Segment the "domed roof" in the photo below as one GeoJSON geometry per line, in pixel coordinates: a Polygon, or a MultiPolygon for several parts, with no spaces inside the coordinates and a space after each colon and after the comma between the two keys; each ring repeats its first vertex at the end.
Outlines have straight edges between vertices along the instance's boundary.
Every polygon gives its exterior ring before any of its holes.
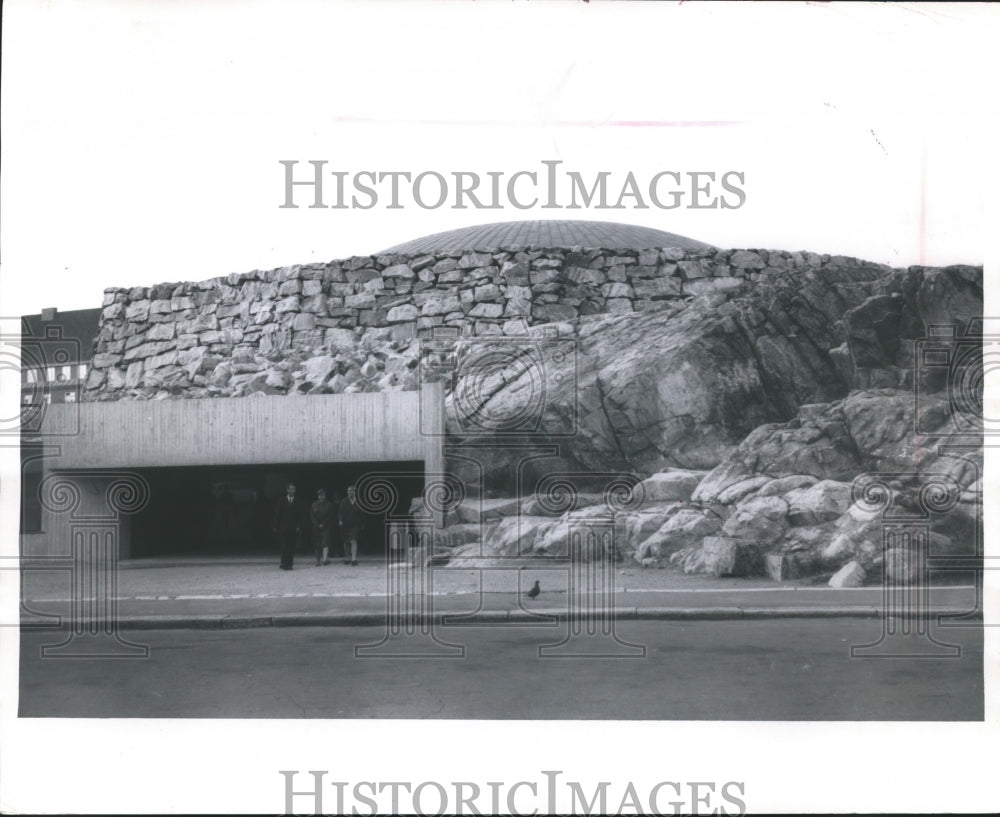
{"type": "Polygon", "coordinates": [[[442,252],[463,252],[516,246],[521,247],[564,248],[577,246],[591,248],[623,249],[673,248],[692,249],[708,249],[710,245],[668,232],[641,226],[599,221],[571,220],[529,220],[486,224],[446,231],[415,239],[392,247],[376,254],[416,254],[442,252]]]}

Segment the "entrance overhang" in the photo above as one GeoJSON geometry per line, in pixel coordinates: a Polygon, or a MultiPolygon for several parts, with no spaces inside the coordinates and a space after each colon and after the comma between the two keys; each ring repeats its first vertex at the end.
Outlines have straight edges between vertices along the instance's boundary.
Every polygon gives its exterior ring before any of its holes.
{"type": "Polygon", "coordinates": [[[42,439],[53,443],[59,452],[47,465],[53,470],[209,465],[238,465],[303,462],[358,462],[424,460],[427,473],[439,473],[443,465],[444,404],[441,383],[428,383],[419,391],[345,394],[104,402],[50,405],[43,420],[42,439]]]}
{"type": "MultiPolygon", "coordinates": [[[[74,519],[119,516],[107,503],[111,485],[135,471],[165,467],[329,463],[423,462],[425,486],[444,477],[444,400],[442,383],[428,383],[418,391],[398,392],[101,402],[48,406],[42,424],[42,439],[52,451],[44,460],[45,472],[77,484],[78,507],[74,510],[45,503],[45,480],[42,487],[44,549],[53,554],[67,552],[74,519]]],[[[128,553],[128,525],[120,518],[121,553],[128,553]]]]}

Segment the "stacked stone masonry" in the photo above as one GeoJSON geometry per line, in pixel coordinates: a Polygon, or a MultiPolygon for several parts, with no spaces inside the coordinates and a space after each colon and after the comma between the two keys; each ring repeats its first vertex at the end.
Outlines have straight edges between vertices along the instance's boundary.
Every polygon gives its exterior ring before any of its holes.
{"type": "Polygon", "coordinates": [[[698,249],[549,249],[510,247],[473,252],[365,257],[238,274],[203,281],[106,290],[93,363],[84,394],[84,400],[155,399],[174,397],[218,397],[297,393],[331,393],[414,389],[419,386],[418,354],[420,338],[525,334],[531,326],[660,309],[678,300],[717,293],[732,296],[764,276],[836,266],[878,267],[855,259],[802,252],[698,249]]]}

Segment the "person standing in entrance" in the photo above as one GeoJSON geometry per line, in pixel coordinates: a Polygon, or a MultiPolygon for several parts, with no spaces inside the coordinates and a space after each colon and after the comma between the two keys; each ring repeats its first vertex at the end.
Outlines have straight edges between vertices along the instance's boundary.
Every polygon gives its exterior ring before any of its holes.
{"type": "Polygon", "coordinates": [[[303,525],[303,513],[302,502],[296,496],[296,486],[292,483],[288,483],[286,490],[286,496],[277,503],[272,527],[279,540],[281,557],[280,570],[292,570],[295,550],[300,539],[303,525]]]}
{"type": "Polygon", "coordinates": [[[361,521],[361,511],[356,500],[356,492],[354,486],[349,486],[347,490],[347,496],[340,504],[338,516],[338,520],[342,536],[345,560],[345,564],[357,565],[358,538],[361,521]]]}
{"type": "Polygon", "coordinates": [[[317,499],[312,503],[310,511],[310,518],[312,525],[313,542],[315,550],[316,566],[329,564],[329,552],[333,537],[334,505],[326,498],[326,491],[320,487],[317,492],[317,499]]]}

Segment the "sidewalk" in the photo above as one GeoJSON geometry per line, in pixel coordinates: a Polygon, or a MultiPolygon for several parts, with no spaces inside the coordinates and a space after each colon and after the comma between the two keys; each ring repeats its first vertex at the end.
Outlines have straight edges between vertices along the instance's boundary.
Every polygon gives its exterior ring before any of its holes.
{"type": "MultiPolygon", "coordinates": [[[[432,620],[450,625],[553,623],[552,617],[583,616],[675,620],[819,617],[824,616],[877,617],[885,610],[881,586],[837,590],[803,580],[778,583],[766,578],[741,579],[683,575],[668,571],[616,566],[614,595],[596,589],[570,597],[568,564],[482,569],[435,568],[429,572],[430,587],[419,588],[419,571],[399,565],[387,569],[384,560],[370,559],[353,568],[338,561],[316,568],[311,558],[298,557],[294,571],[278,571],[276,558],[151,559],[122,562],[116,572],[118,629],[201,628],[242,628],[276,626],[384,626],[390,613],[411,622],[432,620]],[[538,580],[542,591],[534,601],[522,595],[538,580]]],[[[59,627],[71,614],[72,581],[68,568],[35,563],[22,569],[21,627],[59,627]]],[[[957,585],[930,588],[929,606],[917,615],[968,615],[980,618],[974,586],[957,585]]]]}

